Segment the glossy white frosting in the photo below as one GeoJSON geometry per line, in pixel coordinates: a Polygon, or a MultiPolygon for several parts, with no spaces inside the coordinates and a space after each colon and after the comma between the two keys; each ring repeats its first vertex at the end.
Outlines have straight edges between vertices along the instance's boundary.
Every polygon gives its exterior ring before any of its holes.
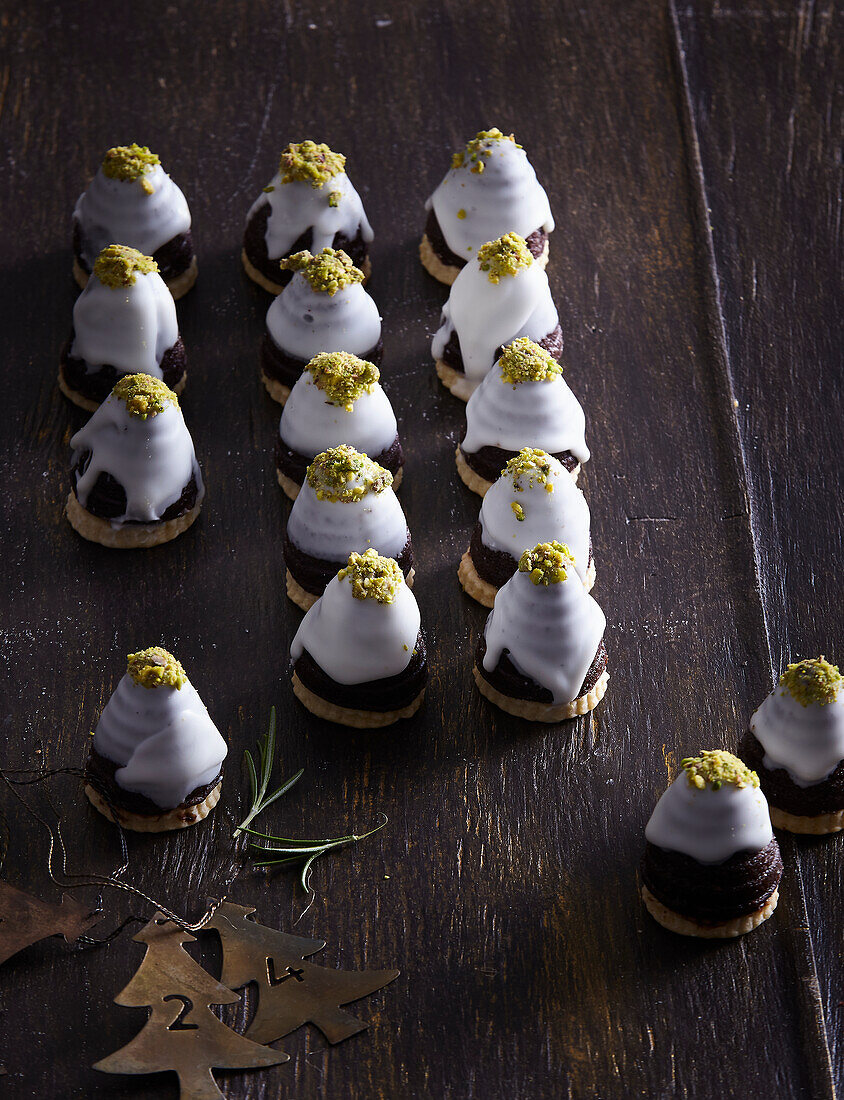
{"type": "Polygon", "coordinates": [[[356,283],[339,289],[332,295],[314,290],[301,272],[296,272],[288,284],[273,301],[267,313],[266,322],[270,336],[278,347],[289,355],[308,361],[321,352],[343,351],[360,356],[372,351],[381,337],[381,319],[376,305],[361,283],[356,283]]]}
{"type": "Polygon", "coordinates": [[[293,451],[311,458],[325,450],[345,443],[374,458],[391,446],[397,435],[397,421],[391,405],[380,384],[376,382],[371,391],[362,393],[354,402],[351,410],[332,404],[321,389],[315,384],[312,374],[306,369],[292,388],[280,418],[279,435],[285,445],[293,451]]]}
{"type": "Polygon", "coordinates": [[[227,751],[226,744],[210,717],[195,688],[187,681],[179,689],[168,686],[148,688],[138,684],[127,673],[122,678],[103,711],[94,734],[93,746],[97,753],[120,766],[115,774],[116,783],[125,790],[143,795],[165,810],[177,808],[195,788],[211,783],[219,773],[227,751]]]}
{"type": "Polygon", "coordinates": [[[555,227],[546,193],[540,184],[524,150],[506,139],[487,139],[481,146],[491,151],[491,156],[485,157],[483,173],[471,172],[473,164],[467,156],[462,166],[450,169],[426,203],[426,210],[433,208],[444,237],[451,251],[467,260],[473,257],[483,244],[512,231],[526,238],[539,228],[549,234],[555,227]]]}
{"type": "MultiPolygon", "coordinates": [[[[355,502],[319,500],[315,491],[306,479],[293,505],[288,521],[287,533],[292,543],[301,551],[317,558],[345,563],[352,552],[363,552],[372,546],[383,556],[397,558],[405,547],[408,536],[406,519],[393,489],[389,486],[378,493],[371,491],[355,502]]],[[[348,483],[350,489],[361,483],[358,477],[348,483]]]]}
{"type": "Polygon", "coordinates": [[[125,180],[106,177],[101,166],[88,188],[77,201],[73,216],[80,222],[83,258],[90,270],[102,249],[111,244],[121,244],[130,246],[149,256],[177,235],[185,232],[191,227],[191,216],[185,196],[160,165],[156,165],[136,180],[125,180]],[[147,193],[142,185],[143,180],[153,188],[152,193],[147,193]]]}
{"type": "Polygon", "coordinates": [[[486,652],[483,659],[484,670],[492,673],[505,649],[511,662],[519,672],[550,691],[555,704],[574,701],[578,695],[603,637],[606,621],[603,612],[592,596],[587,593],[574,570],[570,566],[567,580],[547,585],[534,584],[527,573],[517,572],[499,589],[485,627],[486,652]]]}
{"type": "Polygon", "coordinates": [[[753,715],[750,722],[750,729],[765,750],[764,763],[768,769],[785,768],[796,785],[805,787],[817,784],[827,778],[844,758],[844,692],[839,691],[838,698],[823,705],[811,703],[804,707],[791,694],[785,686],[778,684],[753,715]]]}
{"type": "Polygon", "coordinates": [[[278,259],[289,254],[296,241],[308,229],[312,229],[312,240],[307,249],[314,254],[324,248],[333,246],[335,234],[342,233],[351,241],[360,229],[363,240],[368,243],[373,240],[373,232],[358,194],[346,174],[342,172],[329,178],[322,186],[315,188],[308,182],[296,180],[282,184],[280,172],[269,182],[272,190],[261,194],[248,211],[247,222],[266,204],[270,209],[265,236],[268,258],[278,259]],[[329,205],[328,195],[333,192],[340,194],[336,206],[329,205]]]}
{"type": "Polygon", "coordinates": [[[497,348],[523,335],[539,342],[557,327],[558,317],[544,270],[534,262],[514,275],[503,275],[496,284],[492,282],[476,260],[472,260],[462,269],[452,285],[448,299],[443,307],[440,327],[433,338],[432,353],[434,360],[440,360],[452,333],[457,332],[467,383],[477,385],[492,368],[497,348]]]}
{"type": "Polygon", "coordinates": [[[178,337],[178,324],[175,303],[166,284],[156,271],[144,274],[136,271],[134,284],[124,287],[111,287],[100,282],[96,274],[92,274],[85,288],[77,299],[73,310],[74,340],[69,354],[85,361],[91,368],[109,364],[121,373],[143,373],[162,378],[161,361],[165,352],[175,344],[178,337]]]}
{"type": "Polygon", "coordinates": [[[544,381],[505,382],[498,361],[468,400],[466,408],[466,432],[460,448],[466,453],[476,452],[485,446],[495,446],[512,452],[528,446],[541,449],[551,454],[571,451],[581,463],[589,461],[590,453],[585,441],[585,416],[582,408],[561,374],[544,381]]]}
{"type": "Polygon", "coordinates": [[[681,771],[659,800],[646,827],[646,840],[660,848],[680,852],[706,864],[722,863],[736,853],[746,851],[758,851],[767,846],[773,838],[768,805],[761,789],[747,786],[740,789],[729,783],[723,783],[717,791],[708,783],[701,789],[689,784],[685,771],[681,771]]]}
{"type": "Polygon", "coordinates": [[[324,593],[307,612],[291,644],[291,656],[295,662],[306,650],[321,669],[338,683],[350,685],[391,677],[403,671],[410,662],[420,629],[420,613],[412,592],[404,582],[399,586],[392,604],[380,604],[373,599],[354,599],[351,582],[336,576],[328,584],[324,593]]]}
{"type": "Polygon", "coordinates": [[[170,505],[176,502],[193,474],[196,479],[199,501],[204,495],[203,483],[192,440],[178,406],[170,404],[157,415],[144,419],[129,414],[125,403],[112,393],[93,414],[85,426],[73,436],[70,442],[75,456],[80,451],[91,451],[90,463],[76,485],[78,501],[83,508],[100,473],[109,473],[125,488],[127,502],[125,514],[110,521],[114,528],[130,520],[147,523],[157,521],[170,505]]]}
{"type": "Polygon", "coordinates": [[[494,550],[508,552],[517,562],[524,551],[540,543],[556,541],[568,546],[575,558],[575,571],[585,584],[589,555],[590,513],[585,497],[561,463],[549,455],[550,472],[547,480],[554,490],[548,493],[545,483],[534,478],[532,484],[529,476],[503,474],[492,486],[483,498],[479,516],[483,543],[494,550]],[[524,518],[519,520],[512,507],[514,501],[521,506],[524,518]]]}

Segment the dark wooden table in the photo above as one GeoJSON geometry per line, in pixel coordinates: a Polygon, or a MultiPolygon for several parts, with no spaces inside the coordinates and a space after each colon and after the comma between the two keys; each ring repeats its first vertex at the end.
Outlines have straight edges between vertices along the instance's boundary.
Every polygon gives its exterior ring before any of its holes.
{"type": "MultiPolygon", "coordinates": [[[[221,1076],[227,1097],[251,1097],[832,1097],[843,1071],[841,840],[782,840],[786,869],[776,916],[746,940],[720,944],[683,940],[656,927],[638,902],[637,870],[646,819],[681,756],[703,747],[733,746],[785,660],[821,652],[841,661],[842,375],[837,317],[841,282],[840,71],[842,19],[832,0],[709,2],[420,2],[152,3],[4,5],[0,31],[2,434],[0,441],[2,569],[2,765],[11,768],[82,764],[89,732],[133,648],[163,642],[178,654],[232,747],[222,803],[210,822],[183,835],[130,839],[132,881],[192,917],[232,878],[231,831],[245,788],[239,757],[264,728],[271,703],[279,707],[281,772],[306,767],[305,778],[269,819],[294,836],[368,827],[383,810],[391,822],[377,837],[314,868],[318,897],[309,912],[293,878],[241,873],[230,894],[274,926],[327,938],[326,965],[402,967],[400,980],[359,1007],[371,1029],[333,1049],[307,1027],[281,1043],[292,1062],[269,1071],[221,1076]],[[455,571],[479,505],[457,479],[452,456],[464,409],[436,383],[428,348],[444,295],[415,257],[425,199],[462,141],[488,124],[516,130],[549,190],[557,221],[549,273],[565,332],[567,375],[587,412],[593,459],[585,473],[613,680],[593,718],[544,729],[504,718],[473,691],[470,660],[484,612],[460,594],[455,571]],[[418,550],[418,597],[431,642],[429,700],[416,720],[375,735],[348,732],[308,717],[289,689],[286,651],[301,616],[284,596],[281,543],[288,506],[276,485],[271,452],[279,413],[258,384],[256,352],[268,299],[242,276],[237,257],[245,210],[272,174],[281,145],[308,136],[343,150],[376,230],[371,290],[385,317],[384,381],[399,413],[409,463],[401,494],[418,550]],[[75,297],[69,245],[70,210],[107,146],[136,140],[155,149],[190,199],[202,273],[178,310],[191,365],[184,408],[210,488],[201,522],[174,544],[146,553],[110,553],[79,540],[63,517],[70,435],[85,419],[58,394],[55,368],[75,297]]],[[[55,939],[27,949],[0,972],[2,1096],[170,1098],[175,1078],[106,1078],[89,1067],[139,1031],[144,1012],[111,1005],[143,954],[127,932],[102,949],[76,952],[55,939]]],[[[119,858],[114,831],[85,805],[73,778],[49,784],[69,841],[71,870],[107,872],[119,858]]],[[[0,799],[12,829],[4,873],[14,884],[57,899],[46,872],[47,836],[5,790],[0,799]]],[[[109,890],[101,934],[145,906],[109,890]]],[[[204,936],[196,950],[213,967],[216,938],[204,936]]],[[[26,794],[45,813],[43,787],[26,794]]]]}

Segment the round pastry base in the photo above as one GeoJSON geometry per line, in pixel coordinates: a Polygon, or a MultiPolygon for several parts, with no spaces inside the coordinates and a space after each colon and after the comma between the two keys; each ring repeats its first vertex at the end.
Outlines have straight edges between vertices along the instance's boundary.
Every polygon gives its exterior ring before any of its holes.
{"type": "MultiPolygon", "coordinates": [[[[285,475],[282,471],[277,468],[277,479],[280,486],[288,498],[295,501],[301,489],[300,485],[285,475]]],[[[402,481],[403,473],[403,467],[400,467],[393,479],[392,487],[394,491],[398,489],[402,481]]]]}
{"type": "MultiPolygon", "coordinates": [[[[286,570],[286,589],[288,597],[298,606],[305,611],[309,610],[320,597],[306,590],[294,579],[289,570],[286,570]]],[[[411,568],[405,582],[409,588],[413,588],[415,576],[415,568],[411,568]]]]}
{"type": "Polygon", "coordinates": [[[807,816],[793,815],[770,804],[769,808],[772,823],[775,828],[798,834],[813,835],[828,835],[844,829],[844,810],[813,816],[807,816]]]}
{"type": "Polygon", "coordinates": [[[647,888],[642,886],[642,897],[647,910],[660,925],[673,932],[687,936],[710,939],[734,938],[753,930],[770,917],[778,904],[778,888],[774,891],[761,908],[747,915],[724,922],[712,924],[699,923],[664,906],[647,888]]]}
{"type": "MultiPolygon", "coordinates": [[[[247,255],[245,249],[242,249],[241,258],[244,269],[251,280],[270,293],[277,296],[285,287],[270,280],[254,267],[247,255]]],[[[367,283],[371,275],[371,261],[367,255],[361,268],[364,275],[363,284],[367,283]]]]}
{"type": "MultiPolygon", "coordinates": [[[[186,294],[195,284],[198,274],[198,262],[195,255],[188,268],[180,275],[169,281],[165,281],[174,300],[177,300],[186,294]]],[[[89,275],[81,267],[75,257],[73,265],[73,276],[78,285],[83,289],[87,286],[89,275]]]]}
{"type": "MultiPolygon", "coordinates": [[[[419,247],[419,254],[422,265],[429,274],[441,283],[449,286],[452,285],[462,269],[458,267],[444,263],[434,251],[427,234],[423,234],[419,247]]],[[[541,255],[534,260],[542,269],[547,266],[549,255],[549,243],[546,239],[541,255]]]]}
{"type": "MultiPolygon", "coordinates": [[[[459,444],[454,455],[458,472],[461,479],[470,490],[483,497],[494,483],[478,475],[467,463],[459,444]]],[[[582,468],[579,462],[570,473],[573,481],[577,483],[582,468]]]]}
{"type": "Polygon", "coordinates": [[[74,493],[69,491],[65,512],[69,522],[76,532],[87,540],[109,548],[122,549],[137,549],[150,548],[173,540],[190,527],[199,515],[202,501],[198,501],[193,508],[182,516],[164,522],[127,525],[121,528],[113,528],[109,521],[93,515],[81,506],[74,493]]]}
{"type": "Polygon", "coordinates": [[[585,714],[595,708],[605,694],[609,677],[606,668],[592,689],[587,693],[570,702],[559,704],[547,704],[532,700],[524,700],[505,695],[490,685],[474,666],[473,673],[477,686],[481,694],[500,709],[512,715],[536,722],[555,723],[585,714]]]}
{"type": "Polygon", "coordinates": [[[276,380],[271,378],[262,371],[261,378],[267,392],[272,399],[283,406],[289,397],[291,388],[276,380]]]}
{"type": "Polygon", "coordinates": [[[143,815],[130,812],[110,805],[92,785],[86,783],[84,790],[87,797],[93,806],[107,819],[118,824],[125,829],[140,832],[163,832],[186,828],[197,823],[207,817],[221,798],[222,779],[212,790],[203,802],[190,806],[184,806],[156,815],[143,815]]]}
{"type": "MultiPolygon", "coordinates": [[[[99,408],[100,404],[82,395],[70,387],[65,380],[63,368],[60,364],[58,375],[58,385],[62,393],[75,405],[89,412],[94,412],[99,408]]],[[[179,397],[185,389],[187,374],[185,370],[180,380],[172,390],[179,397]]]]}
{"type": "MultiPolygon", "coordinates": [[[[479,576],[469,549],[462,556],[458,569],[458,578],[466,594],[474,599],[485,607],[492,609],[498,588],[479,576]]],[[[588,566],[584,588],[587,592],[591,591],[596,579],[596,569],[593,560],[588,566]]],[[[517,567],[514,563],[514,572],[517,567]]]]}
{"type": "Polygon", "coordinates": [[[293,691],[296,696],[310,712],[324,719],[343,725],[360,729],[385,727],[415,714],[421,705],[425,694],[425,688],[405,707],[398,710],[383,712],[374,712],[356,709],[345,708],[329,702],[308,689],[294,672],[292,678],[293,691]]]}
{"type": "Polygon", "coordinates": [[[480,383],[481,379],[471,380],[462,372],[456,370],[441,360],[436,360],[436,372],[441,381],[453,395],[466,403],[480,383]]]}

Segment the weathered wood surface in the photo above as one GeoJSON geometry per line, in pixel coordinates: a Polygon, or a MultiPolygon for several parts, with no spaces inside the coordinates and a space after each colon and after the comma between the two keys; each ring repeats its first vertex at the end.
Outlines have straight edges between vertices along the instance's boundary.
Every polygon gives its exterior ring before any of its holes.
{"type": "MultiPolygon", "coordinates": [[[[745,942],[715,945],[683,941],[659,930],[639,907],[636,874],[645,820],[679,757],[699,747],[734,744],[783,659],[823,649],[840,659],[841,603],[833,567],[840,558],[841,375],[834,321],[840,274],[840,203],[834,155],[839,34],[830,3],[713,5],[503,3],[299,3],[135,5],[103,14],[99,4],[7,8],[0,24],[0,200],[5,226],[0,298],[6,377],[0,434],[4,766],[81,764],[89,731],[130,647],[163,641],[177,651],[233,748],[222,801],[211,822],[182,836],[131,840],[133,881],[191,915],[231,879],[229,837],[244,786],[237,762],[277,703],[284,772],[305,766],[305,778],[272,815],[292,836],[367,825],[383,809],[391,824],[368,842],[315,868],[319,897],[305,917],[293,880],[241,873],[231,898],[257,907],[262,922],[329,941],[320,964],[402,968],[398,981],[360,1007],[371,1029],[333,1049],[307,1028],[282,1042],[292,1062],[265,1072],[223,1077],[228,1097],[707,1097],[832,1095],[840,1075],[840,842],[785,844],[787,868],[777,915],[745,942]],[[611,690],[592,720],[536,729],[492,712],[471,687],[471,653],[484,614],[460,594],[454,572],[478,509],[452,466],[463,407],[437,386],[428,345],[444,295],[415,259],[424,199],[463,138],[490,123],[517,131],[548,188],[558,221],[549,273],[564,327],[569,380],[586,407],[593,458],[585,474],[611,660],[611,690]],[[419,554],[418,596],[432,645],[429,701],[414,721],[377,736],[342,732],[305,716],[287,686],[286,650],[300,616],[283,595],[280,545],[288,506],[275,483],[271,451],[278,413],[257,382],[256,351],[268,299],[241,276],[236,258],[244,213],[286,141],[309,135],[343,148],[376,230],[371,289],[385,316],[385,383],[397,407],[409,457],[403,499],[419,554]],[[155,148],[191,200],[202,274],[178,309],[192,368],[183,407],[210,485],[202,520],[182,539],[145,555],[114,555],[79,541],[62,518],[70,433],[84,420],[57,394],[54,369],[74,301],[68,237],[71,206],[107,145],[137,139],[155,148]]],[[[177,1094],[170,1078],[106,1079],[88,1067],[133,1037],[142,1015],[110,1004],[141,956],[127,934],[99,951],[77,954],[56,940],[27,949],[0,972],[4,1096],[162,1097],[177,1094]]],[[[82,802],[72,778],[51,786],[71,847],[71,869],[109,870],[119,857],[112,833],[82,802]]],[[[0,791],[12,834],[4,875],[25,889],[58,899],[45,878],[46,834],[0,791]]],[[[142,905],[107,892],[105,930],[142,905]]]]}

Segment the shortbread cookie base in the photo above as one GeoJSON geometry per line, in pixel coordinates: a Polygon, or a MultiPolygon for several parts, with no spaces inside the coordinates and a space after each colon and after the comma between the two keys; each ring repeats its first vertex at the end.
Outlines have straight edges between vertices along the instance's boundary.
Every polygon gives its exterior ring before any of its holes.
{"type": "Polygon", "coordinates": [[[65,512],[71,525],[77,533],[87,540],[109,548],[124,549],[150,548],[173,540],[190,527],[199,515],[203,501],[198,501],[192,509],[180,517],[160,523],[128,525],[114,529],[109,521],[93,515],[81,506],[74,493],[69,491],[65,512]]]}
{"type": "MultiPolygon", "coordinates": [[[[177,300],[186,294],[195,284],[198,274],[198,258],[194,256],[188,268],[180,275],[166,283],[174,300],[177,300]]],[[[73,270],[73,276],[78,285],[83,289],[87,286],[89,275],[79,265],[78,260],[74,257],[73,270]]]]}
{"type": "Polygon", "coordinates": [[[506,713],[532,721],[539,722],[554,723],[585,714],[595,708],[605,694],[609,677],[606,668],[592,689],[585,695],[579,697],[571,702],[559,704],[547,704],[532,700],[522,700],[505,695],[490,685],[483,677],[475,665],[473,673],[478,689],[483,696],[506,713]]]}
{"type": "Polygon", "coordinates": [[[74,257],[73,268],[73,276],[78,285],[83,289],[86,287],[89,278],[89,274],[85,272],[79,264],[77,259],[74,257]]]}
{"type": "MultiPolygon", "coordinates": [[[[285,288],[281,285],[273,282],[256,269],[247,256],[245,249],[242,249],[241,258],[243,266],[250,279],[270,293],[277,296],[285,288]]],[[[361,268],[364,275],[363,285],[367,283],[371,275],[371,261],[367,255],[361,268]]]]}
{"type": "MultiPolygon", "coordinates": [[[[459,444],[455,453],[456,465],[460,478],[470,490],[483,497],[494,483],[482,477],[467,464],[459,444]]],[[[582,466],[579,462],[570,473],[572,480],[577,483],[582,466]]]]}
{"type": "MultiPolygon", "coordinates": [[[[469,549],[462,556],[458,569],[458,577],[462,587],[467,594],[485,607],[492,609],[498,588],[479,576],[469,549]]],[[[594,585],[597,576],[594,561],[588,565],[584,589],[589,593],[594,585]]],[[[514,571],[518,567],[514,561],[514,571]]]]}
{"type": "MultiPolygon", "coordinates": [[[[73,403],[77,406],[87,411],[92,412],[96,411],[99,407],[99,403],[93,401],[85,397],[69,387],[64,377],[63,369],[60,364],[58,375],[58,385],[62,393],[73,403]]],[[[179,397],[185,389],[187,374],[186,370],[179,382],[172,390],[179,397]]]]}
{"type": "Polygon", "coordinates": [[[283,406],[289,397],[291,388],[276,380],[271,378],[262,371],[261,374],[261,379],[270,397],[283,406]]]}
{"type": "MultiPolygon", "coordinates": [[[[306,590],[294,579],[289,570],[286,570],[286,589],[288,597],[298,606],[305,611],[310,609],[319,597],[306,590]]],[[[409,588],[413,587],[415,576],[415,568],[411,568],[405,582],[409,588]]]]}
{"type": "Polygon", "coordinates": [[[381,728],[392,724],[400,720],[411,717],[421,706],[425,693],[424,687],[409,705],[399,710],[383,712],[373,712],[356,709],[344,708],[329,702],[309,690],[294,671],[292,678],[293,691],[296,696],[311,713],[329,721],[355,728],[381,728]]]}
{"type": "Polygon", "coordinates": [[[687,936],[710,939],[734,938],[753,930],[770,917],[778,904],[778,889],[776,889],[761,908],[747,915],[725,922],[714,924],[702,924],[681,915],[663,905],[647,888],[642,886],[642,897],[647,910],[658,923],[670,931],[687,936]]]}
{"type": "MultiPolygon", "coordinates": [[[[462,269],[458,267],[444,263],[434,251],[427,234],[423,234],[419,247],[420,260],[426,271],[442,284],[451,286],[462,269]]],[[[534,261],[540,268],[546,268],[549,257],[549,241],[545,240],[542,253],[534,261]]]]}
{"type": "Polygon", "coordinates": [[[774,827],[783,830],[798,834],[813,835],[826,835],[840,831],[844,828],[844,810],[815,816],[806,816],[794,815],[769,804],[771,820],[774,827]]]}
{"type": "Polygon", "coordinates": [[[471,380],[462,372],[456,370],[439,358],[436,362],[436,372],[441,381],[453,395],[466,403],[483,379],[471,380]]]}
{"type": "MultiPolygon", "coordinates": [[[[282,471],[277,468],[277,481],[288,498],[295,501],[299,494],[301,486],[285,475],[282,471]]],[[[394,491],[398,489],[402,481],[403,473],[403,467],[400,467],[393,479],[392,487],[394,491]]]]}
{"type": "Polygon", "coordinates": [[[110,821],[120,824],[124,829],[140,832],[162,832],[186,828],[197,823],[207,817],[219,801],[221,794],[222,779],[212,790],[203,802],[191,806],[179,807],[170,811],[165,811],[158,815],[143,815],[130,812],[110,805],[92,785],[86,783],[84,790],[87,797],[93,806],[110,821]]]}

